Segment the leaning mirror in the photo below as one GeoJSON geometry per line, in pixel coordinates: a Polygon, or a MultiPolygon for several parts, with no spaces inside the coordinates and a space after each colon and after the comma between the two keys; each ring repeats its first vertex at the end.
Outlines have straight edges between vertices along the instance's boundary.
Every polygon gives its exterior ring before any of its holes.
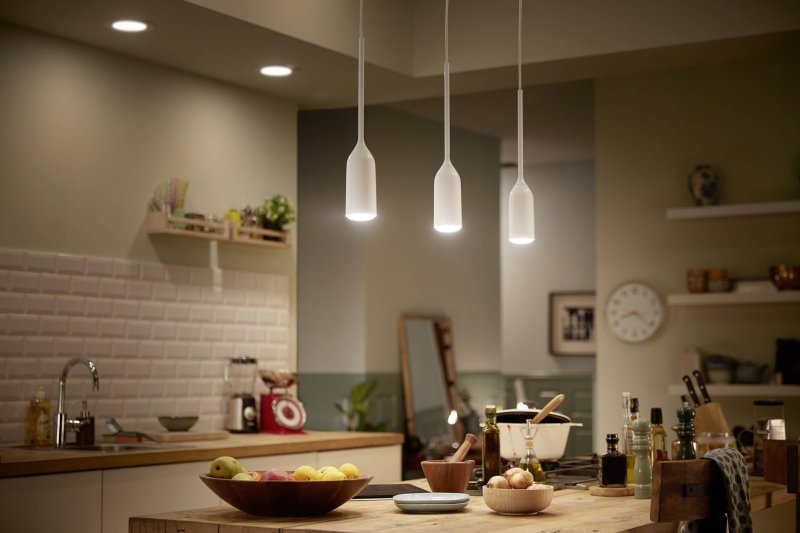
{"type": "Polygon", "coordinates": [[[409,440],[418,442],[422,448],[434,447],[437,441],[449,444],[462,438],[463,429],[457,415],[458,395],[453,357],[451,321],[446,317],[408,314],[401,314],[398,319],[398,331],[400,350],[406,426],[406,430],[409,440]]]}

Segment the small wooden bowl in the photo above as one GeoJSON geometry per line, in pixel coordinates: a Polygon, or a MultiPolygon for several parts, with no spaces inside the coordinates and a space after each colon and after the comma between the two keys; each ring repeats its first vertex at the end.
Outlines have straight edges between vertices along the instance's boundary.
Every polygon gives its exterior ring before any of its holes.
{"type": "Polygon", "coordinates": [[[538,513],[548,507],[552,501],[553,497],[553,487],[549,485],[534,485],[533,488],[525,489],[503,489],[483,487],[483,495],[486,505],[491,509],[500,514],[518,515],[538,513]]]}
{"type": "Polygon", "coordinates": [[[468,482],[474,469],[475,461],[471,460],[455,462],[440,460],[432,460],[428,461],[422,461],[421,465],[432,492],[464,493],[466,491],[468,482]]]}
{"type": "Polygon", "coordinates": [[[244,481],[211,477],[207,474],[201,474],[200,478],[205,485],[224,501],[243,512],[260,516],[302,517],[322,515],[344,504],[361,491],[371,480],[373,476],[351,479],[324,481],[273,480],[265,481],[244,481]]]}

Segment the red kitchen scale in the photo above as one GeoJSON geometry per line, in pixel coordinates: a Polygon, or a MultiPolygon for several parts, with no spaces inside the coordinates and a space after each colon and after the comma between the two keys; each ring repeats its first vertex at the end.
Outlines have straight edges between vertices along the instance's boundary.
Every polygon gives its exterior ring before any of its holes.
{"type": "Polygon", "coordinates": [[[292,434],[305,433],[302,429],[306,421],[306,412],[302,403],[296,398],[288,394],[287,389],[295,383],[297,374],[288,370],[261,370],[259,373],[262,380],[269,390],[268,394],[262,394],[260,400],[260,433],[292,434]]]}

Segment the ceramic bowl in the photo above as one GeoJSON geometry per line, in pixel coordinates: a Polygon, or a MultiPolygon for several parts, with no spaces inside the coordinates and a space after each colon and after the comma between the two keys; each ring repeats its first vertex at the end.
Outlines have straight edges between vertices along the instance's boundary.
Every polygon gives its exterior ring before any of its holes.
{"type": "Polygon", "coordinates": [[[193,427],[198,420],[198,416],[161,416],[157,418],[159,422],[166,430],[175,432],[182,431],[187,431],[193,427]]]}
{"type": "Polygon", "coordinates": [[[494,511],[500,514],[516,515],[537,513],[545,509],[551,504],[553,497],[553,487],[549,485],[540,485],[536,484],[527,489],[503,489],[483,487],[483,495],[486,505],[494,511]]]}
{"type": "Polygon", "coordinates": [[[469,480],[475,465],[475,461],[471,460],[455,462],[434,460],[421,461],[422,468],[429,485],[433,492],[453,493],[465,493],[469,480]]]}
{"type": "Polygon", "coordinates": [[[248,481],[214,478],[206,474],[201,474],[200,478],[205,485],[224,501],[239,510],[252,515],[293,517],[316,516],[327,513],[339,507],[356,495],[371,481],[372,476],[332,481],[300,481],[292,480],[248,481]]]}

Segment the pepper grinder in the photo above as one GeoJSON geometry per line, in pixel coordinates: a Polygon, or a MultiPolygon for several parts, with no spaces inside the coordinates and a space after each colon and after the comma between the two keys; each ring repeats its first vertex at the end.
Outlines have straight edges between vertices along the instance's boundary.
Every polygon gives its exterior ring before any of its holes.
{"type": "Polygon", "coordinates": [[[695,428],[694,424],[695,410],[685,401],[682,406],[677,411],[677,415],[679,422],[677,431],[679,439],[679,443],[677,455],[677,460],[682,460],[695,459],[695,452],[693,443],[693,439],[695,435],[695,428]]]}
{"type": "Polygon", "coordinates": [[[650,499],[652,492],[652,472],[650,462],[650,453],[651,449],[650,434],[650,421],[640,418],[633,422],[632,426],[633,436],[633,451],[635,456],[634,469],[634,499],[650,499]]]}

